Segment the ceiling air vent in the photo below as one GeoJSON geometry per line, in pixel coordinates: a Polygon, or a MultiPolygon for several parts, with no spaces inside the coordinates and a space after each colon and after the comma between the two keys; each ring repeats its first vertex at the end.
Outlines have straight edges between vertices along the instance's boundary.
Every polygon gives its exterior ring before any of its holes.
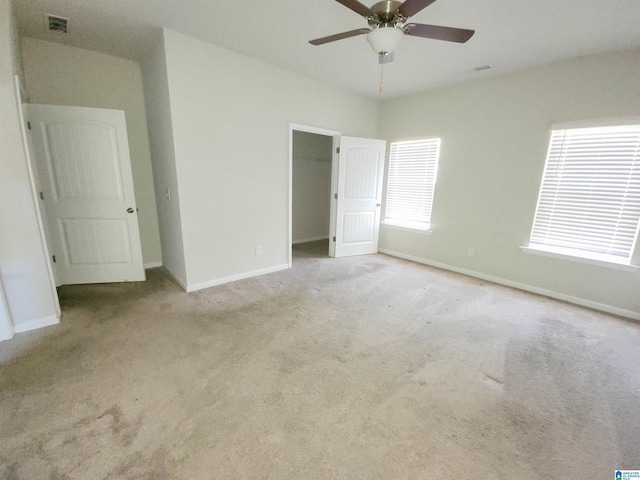
{"type": "Polygon", "coordinates": [[[493,66],[489,64],[485,64],[485,65],[478,66],[473,69],[474,70],[477,72],[488,70],[493,68],[493,66]]]}
{"type": "Polygon", "coordinates": [[[67,18],[47,14],[45,16],[49,32],[50,31],[60,32],[63,33],[67,33],[67,24],[69,19],[67,18]]]}

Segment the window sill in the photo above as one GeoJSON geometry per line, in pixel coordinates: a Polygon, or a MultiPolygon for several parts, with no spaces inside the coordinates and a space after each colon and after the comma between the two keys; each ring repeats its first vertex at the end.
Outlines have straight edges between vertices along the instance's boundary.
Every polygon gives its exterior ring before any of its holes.
{"type": "Polygon", "coordinates": [[[640,266],[629,264],[619,263],[611,261],[597,259],[568,254],[555,251],[547,250],[529,246],[520,246],[521,250],[526,253],[555,258],[604,267],[628,271],[636,271],[640,269],[640,266]]]}
{"type": "Polygon", "coordinates": [[[404,226],[397,225],[389,223],[381,222],[381,226],[386,228],[415,233],[423,235],[432,235],[433,231],[430,229],[425,230],[423,229],[415,228],[404,226]]]}

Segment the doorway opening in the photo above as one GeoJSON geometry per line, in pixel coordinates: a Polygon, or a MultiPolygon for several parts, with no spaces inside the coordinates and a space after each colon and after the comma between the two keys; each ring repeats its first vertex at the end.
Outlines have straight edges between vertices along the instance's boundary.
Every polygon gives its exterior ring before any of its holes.
{"type": "Polygon", "coordinates": [[[292,247],[294,251],[326,256],[329,254],[330,223],[333,138],[330,136],[295,130],[293,134],[292,145],[292,247]]]}
{"type": "Polygon", "coordinates": [[[333,195],[337,181],[337,172],[335,166],[336,157],[335,153],[340,137],[339,132],[304,125],[290,124],[290,169],[289,256],[290,266],[294,250],[297,255],[334,256],[334,245],[331,240],[335,232],[335,203],[333,195]]]}

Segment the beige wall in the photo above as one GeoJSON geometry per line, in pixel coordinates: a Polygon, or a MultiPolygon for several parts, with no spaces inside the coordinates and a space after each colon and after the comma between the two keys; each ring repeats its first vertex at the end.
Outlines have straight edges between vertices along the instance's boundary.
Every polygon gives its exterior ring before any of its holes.
{"type": "Polygon", "coordinates": [[[53,292],[40,232],[21,133],[14,84],[14,74],[19,72],[19,54],[12,39],[13,21],[9,0],[0,0],[0,273],[8,308],[15,331],[22,331],[57,322],[57,300],[53,292]]]}
{"type": "Polygon", "coordinates": [[[380,248],[427,261],[507,281],[640,318],[640,273],[613,269],[523,253],[518,246],[528,244],[552,123],[640,116],[640,50],[626,52],[595,56],[457,85],[384,102],[381,109],[380,135],[388,141],[429,136],[441,136],[442,144],[432,220],[433,234],[429,236],[382,227],[380,248]],[[475,256],[467,256],[467,248],[475,248],[475,256]]]}
{"type": "Polygon", "coordinates": [[[137,205],[144,265],[152,265],[161,263],[161,252],[155,199],[140,65],[132,61],[88,50],[30,38],[23,38],[22,44],[25,81],[30,103],[52,104],[117,109],[125,111],[137,205]]]}
{"type": "Polygon", "coordinates": [[[320,239],[328,238],[330,231],[330,208],[333,138],[329,136],[315,134],[306,132],[293,131],[292,211],[292,242],[296,243],[320,239]]]}
{"type": "Polygon", "coordinates": [[[341,131],[346,135],[374,137],[377,129],[378,105],[376,101],[305,77],[169,30],[164,30],[168,78],[187,277],[189,288],[199,288],[241,276],[287,265],[289,248],[289,122],[341,131]],[[256,245],[262,245],[263,256],[255,256],[256,245]]]}

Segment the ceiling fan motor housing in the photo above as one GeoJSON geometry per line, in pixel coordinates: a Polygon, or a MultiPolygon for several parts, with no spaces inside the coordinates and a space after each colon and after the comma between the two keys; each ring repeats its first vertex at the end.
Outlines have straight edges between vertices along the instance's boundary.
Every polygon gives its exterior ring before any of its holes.
{"type": "Polygon", "coordinates": [[[386,0],[377,3],[372,6],[370,10],[374,15],[368,18],[368,22],[372,30],[367,36],[368,43],[376,53],[384,55],[393,52],[405,33],[400,27],[404,19],[399,12],[399,8],[403,3],[393,0],[386,0]]]}
{"type": "Polygon", "coordinates": [[[399,9],[402,4],[401,2],[393,0],[385,0],[375,4],[369,9],[374,13],[374,17],[369,19],[369,23],[372,28],[375,26],[395,26],[403,21],[404,19],[399,12],[399,9]]]}

